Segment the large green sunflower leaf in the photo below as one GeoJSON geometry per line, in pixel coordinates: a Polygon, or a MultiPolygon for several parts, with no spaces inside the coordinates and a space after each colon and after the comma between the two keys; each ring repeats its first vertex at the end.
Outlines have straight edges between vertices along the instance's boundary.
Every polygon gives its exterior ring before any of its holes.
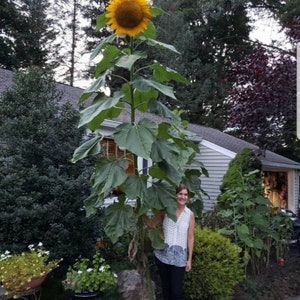
{"type": "Polygon", "coordinates": [[[124,94],[119,91],[114,93],[112,97],[108,96],[104,94],[100,94],[95,98],[94,103],[80,112],[80,116],[79,127],[80,127],[90,122],[95,118],[102,112],[111,108],[115,106],[123,96],[124,94]]]}
{"type": "Polygon", "coordinates": [[[147,112],[149,109],[149,103],[153,101],[151,100],[157,99],[157,98],[159,94],[154,88],[150,88],[149,91],[145,92],[141,92],[136,89],[134,89],[133,96],[131,92],[131,87],[129,83],[127,83],[122,85],[122,89],[121,89],[124,94],[124,98],[123,99],[128,103],[132,105],[136,109],[137,109],[142,112],[147,112]],[[132,99],[132,95],[133,97],[133,102],[132,99]]]}
{"type": "Polygon", "coordinates": [[[176,48],[172,45],[168,44],[152,39],[147,39],[146,42],[149,46],[153,46],[159,49],[165,49],[169,50],[178,54],[180,54],[180,52],[178,52],[176,48]]]}
{"type": "Polygon", "coordinates": [[[153,185],[147,189],[147,201],[145,201],[145,205],[150,208],[160,210],[164,210],[168,215],[168,216],[174,220],[176,220],[176,198],[175,191],[174,187],[166,184],[160,184],[156,185],[153,185]]]}
{"type": "Polygon", "coordinates": [[[108,18],[106,16],[106,12],[103,13],[97,16],[96,21],[96,30],[98,31],[107,25],[106,22],[107,24],[108,18]]]}
{"type": "Polygon", "coordinates": [[[92,215],[95,215],[99,210],[99,209],[103,204],[105,199],[104,194],[100,194],[96,193],[93,191],[91,195],[86,199],[84,201],[84,208],[86,212],[86,216],[88,217],[92,215]]]}
{"type": "Polygon", "coordinates": [[[149,168],[149,175],[153,177],[158,179],[172,181],[175,185],[179,185],[181,181],[183,171],[178,169],[164,161],[163,161],[154,165],[149,168]]]}
{"type": "Polygon", "coordinates": [[[105,219],[106,223],[104,228],[105,232],[110,239],[111,239],[112,243],[116,243],[119,237],[120,237],[126,232],[130,231],[132,224],[131,217],[132,219],[133,212],[133,208],[130,206],[125,204],[124,201],[117,201],[119,202],[115,202],[107,207],[105,213],[105,219]]]}
{"type": "Polygon", "coordinates": [[[163,118],[167,118],[171,120],[178,126],[181,124],[181,118],[169,109],[169,108],[159,101],[152,101],[149,103],[149,107],[150,111],[162,117],[163,118]]]}
{"type": "Polygon", "coordinates": [[[91,92],[88,92],[84,91],[80,98],[79,97],[78,104],[82,104],[83,103],[90,97],[95,93],[91,92]]]}
{"type": "Polygon", "coordinates": [[[122,55],[118,61],[116,62],[116,66],[127,69],[127,70],[131,70],[132,67],[136,61],[147,56],[144,52],[135,52],[134,54],[128,55],[122,55]]]}
{"type": "Polygon", "coordinates": [[[151,158],[153,161],[158,162],[165,160],[170,164],[176,166],[178,162],[179,155],[180,153],[177,147],[171,142],[167,140],[157,140],[152,144],[151,158]]]}
{"type": "Polygon", "coordinates": [[[164,236],[163,231],[161,226],[159,226],[159,227],[151,229],[148,230],[148,236],[151,241],[152,247],[155,249],[163,249],[164,240],[164,236]]]}
{"type": "Polygon", "coordinates": [[[97,43],[97,45],[93,51],[90,57],[91,60],[95,59],[100,53],[101,55],[101,50],[108,44],[113,42],[116,38],[117,37],[114,33],[106,38],[102,39],[98,45],[97,43]]]}
{"type": "Polygon", "coordinates": [[[176,99],[174,92],[172,87],[161,84],[155,81],[142,78],[141,78],[134,80],[132,83],[133,87],[140,91],[141,92],[148,92],[152,86],[154,88],[165,95],[174,99],[176,99]]]}
{"type": "Polygon", "coordinates": [[[164,10],[160,8],[155,6],[151,6],[151,13],[152,17],[156,17],[164,14],[165,12],[164,10]]]}
{"type": "Polygon", "coordinates": [[[171,69],[159,63],[156,63],[149,66],[149,68],[153,70],[153,75],[155,79],[159,82],[168,82],[172,80],[183,83],[188,84],[190,84],[190,82],[183,76],[174,70],[171,69]]]}
{"type": "Polygon", "coordinates": [[[157,99],[157,98],[159,94],[156,89],[151,88],[148,92],[145,92],[143,93],[137,90],[134,90],[134,95],[133,93],[134,99],[134,107],[140,111],[143,112],[147,112],[149,109],[149,104],[151,101],[152,100],[157,99]]]}
{"type": "Polygon", "coordinates": [[[121,52],[116,46],[112,45],[107,45],[102,53],[102,55],[103,55],[100,62],[96,65],[95,72],[95,77],[97,78],[101,73],[105,71],[111,67],[113,67],[112,63],[115,59],[120,53],[121,52]]]}
{"type": "Polygon", "coordinates": [[[156,28],[154,24],[150,21],[148,24],[147,28],[142,32],[138,35],[135,37],[138,39],[140,39],[144,41],[145,40],[149,38],[152,39],[156,39],[157,34],[156,32],[156,28]]]}
{"type": "MultiPolygon", "coordinates": [[[[84,92],[84,94],[90,93],[97,93],[102,90],[102,89],[106,87],[106,78],[110,72],[110,70],[107,70],[93,82],[91,86],[87,88],[84,92]]],[[[78,100],[81,102],[83,102],[83,100],[85,97],[84,95],[78,100]]]]}
{"type": "Polygon", "coordinates": [[[97,189],[99,193],[104,193],[108,190],[115,187],[119,186],[123,184],[127,177],[126,170],[128,166],[128,162],[127,159],[115,159],[111,158],[109,161],[106,157],[101,157],[98,162],[95,170],[93,176],[94,179],[93,184],[93,189],[97,189]],[[99,191],[98,187],[101,187],[99,191]]]}
{"type": "Polygon", "coordinates": [[[103,111],[96,116],[92,121],[87,124],[87,127],[92,131],[94,131],[99,128],[102,123],[105,119],[113,119],[118,117],[124,108],[124,106],[120,101],[117,105],[109,109],[103,111]]]}
{"type": "Polygon", "coordinates": [[[157,138],[160,139],[166,139],[166,140],[171,138],[170,133],[169,134],[170,130],[170,129],[172,125],[171,124],[166,122],[163,122],[159,124],[158,133],[157,138]]]}
{"type": "Polygon", "coordinates": [[[146,175],[139,175],[141,176],[134,175],[130,175],[126,180],[122,186],[122,189],[125,193],[129,199],[135,199],[137,198],[144,199],[146,195],[147,191],[147,180],[148,176],[146,175]]]}
{"type": "Polygon", "coordinates": [[[127,149],[138,156],[144,158],[150,158],[151,149],[152,145],[156,138],[158,127],[156,123],[148,119],[142,119],[138,124],[134,124],[124,123],[118,126],[117,127],[114,134],[114,138],[118,146],[127,149]]]}
{"type": "Polygon", "coordinates": [[[101,149],[100,141],[102,138],[102,136],[97,136],[79,146],[74,152],[71,161],[73,163],[75,163],[80,160],[88,156],[96,155],[96,154],[100,153],[101,149]]]}

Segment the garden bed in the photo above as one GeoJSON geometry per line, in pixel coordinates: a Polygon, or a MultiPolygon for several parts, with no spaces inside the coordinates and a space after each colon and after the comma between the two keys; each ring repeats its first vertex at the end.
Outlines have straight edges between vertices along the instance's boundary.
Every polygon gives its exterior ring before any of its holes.
{"type": "Polygon", "coordinates": [[[262,271],[261,274],[255,276],[249,275],[245,281],[236,286],[233,300],[282,300],[291,298],[300,295],[300,260],[299,245],[293,244],[284,258],[284,265],[279,265],[275,258],[271,259],[269,268],[262,271]]]}

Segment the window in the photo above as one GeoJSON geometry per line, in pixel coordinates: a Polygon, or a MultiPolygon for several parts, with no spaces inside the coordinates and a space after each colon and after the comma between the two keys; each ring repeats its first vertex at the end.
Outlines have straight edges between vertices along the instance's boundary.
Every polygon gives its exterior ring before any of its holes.
{"type": "Polygon", "coordinates": [[[287,207],[287,202],[288,197],[287,192],[287,173],[285,172],[278,172],[264,171],[263,174],[263,182],[264,194],[271,202],[274,207],[285,208],[287,207]]]}
{"type": "Polygon", "coordinates": [[[133,157],[132,153],[125,149],[122,149],[118,147],[113,139],[110,139],[106,138],[101,141],[101,147],[102,147],[101,151],[102,155],[108,158],[109,158],[113,156],[118,157],[116,158],[126,157],[128,161],[128,167],[126,171],[127,174],[134,174],[133,157]]]}

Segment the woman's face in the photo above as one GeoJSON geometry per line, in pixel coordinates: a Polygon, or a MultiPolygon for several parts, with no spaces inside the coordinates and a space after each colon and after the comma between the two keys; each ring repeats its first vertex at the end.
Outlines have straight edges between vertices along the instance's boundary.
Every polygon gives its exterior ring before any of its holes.
{"type": "Polygon", "coordinates": [[[183,189],[176,194],[177,202],[180,205],[185,205],[188,199],[188,193],[187,189],[183,189]]]}

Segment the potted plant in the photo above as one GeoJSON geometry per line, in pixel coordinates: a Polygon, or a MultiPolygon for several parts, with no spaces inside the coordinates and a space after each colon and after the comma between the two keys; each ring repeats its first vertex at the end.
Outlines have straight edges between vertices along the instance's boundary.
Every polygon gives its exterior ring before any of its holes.
{"type": "Polygon", "coordinates": [[[33,245],[28,245],[29,251],[17,254],[12,254],[8,251],[0,255],[0,286],[5,289],[5,295],[16,298],[23,292],[40,286],[45,279],[48,273],[50,272],[59,265],[60,260],[55,260],[49,261],[49,251],[44,250],[42,242],[36,247],[33,245]]]}
{"type": "Polygon", "coordinates": [[[66,279],[63,281],[63,285],[66,290],[71,290],[74,294],[74,298],[92,298],[100,294],[100,292],[104,292],[112,289],[116,287],[117,279],[116,281],[117,275],[111,271],[110,265],[106,263],[104,258],[102,258],[100,252],[98,251],[93,255],[92,259],[84,258],[78,258],[73,265],[69,267],[66,275],[66,279]]]}

